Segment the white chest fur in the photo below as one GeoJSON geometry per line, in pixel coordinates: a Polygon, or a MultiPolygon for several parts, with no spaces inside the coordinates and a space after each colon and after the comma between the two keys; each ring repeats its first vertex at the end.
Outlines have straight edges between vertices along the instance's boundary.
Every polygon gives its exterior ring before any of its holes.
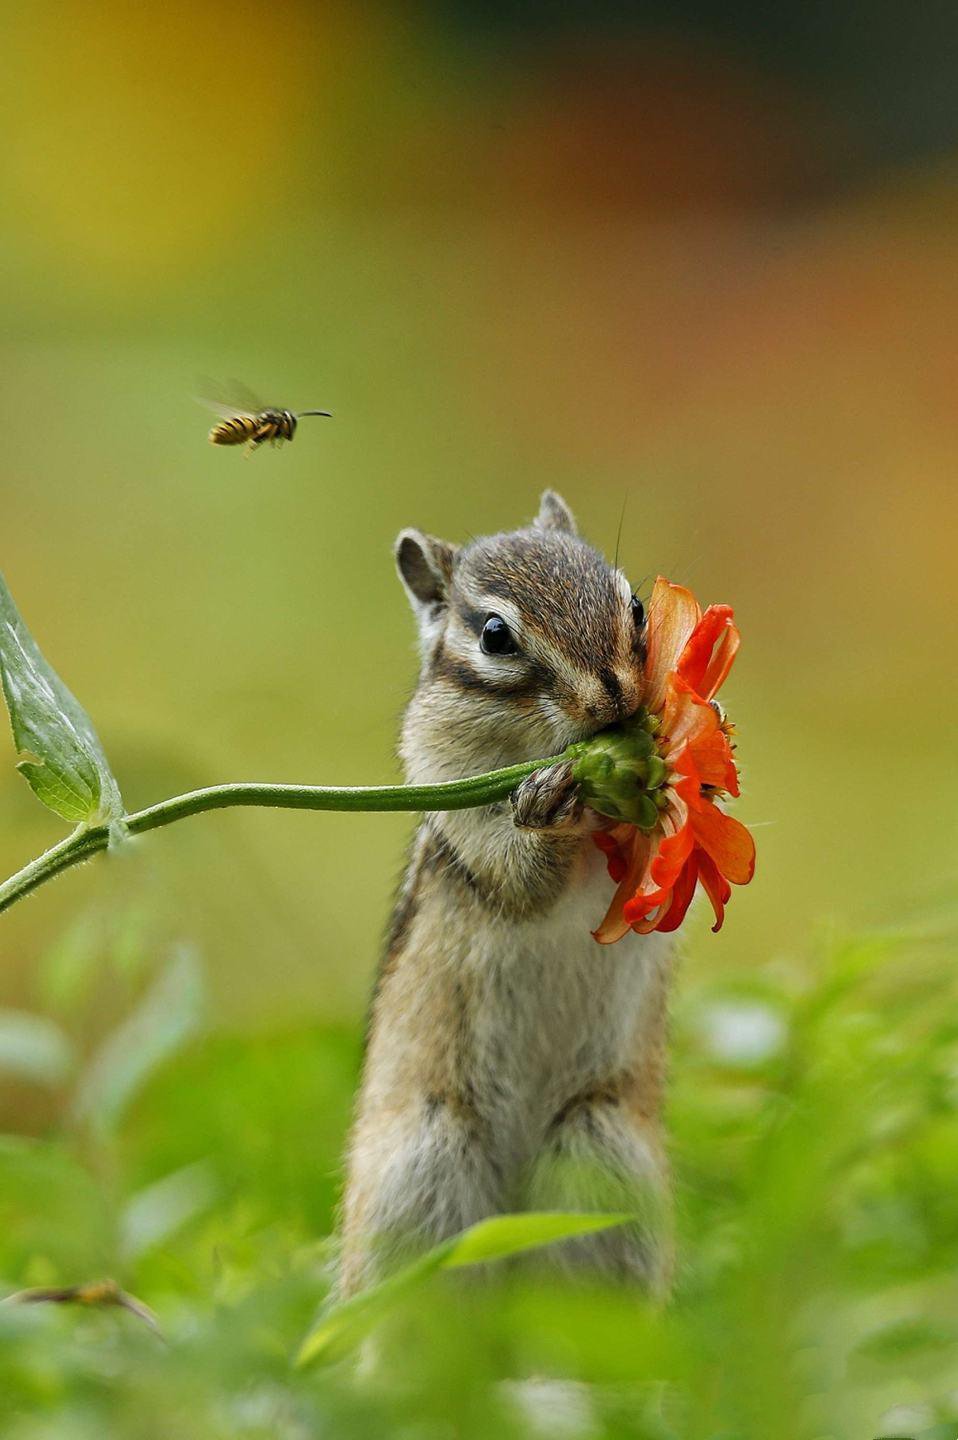
{"type": "Polygon", "coordinates": [[[503,1098],[497,1116],[511,1151],[534,1150],[555,1113],[576,1094],[610,1082],[644,1064],[643,1048],[659,1045],[663,990],[671,947],[669,935],[628,936],[613,946],[599,946],[590,933],[602,917],[613,892],[599,851],[585,850],[579,872],[554,907],[544,916],[524,921],[490,918],[486,924],[458,937],[461,961],[473,979],[473,1056],[484,1095],[503,1098]]]}

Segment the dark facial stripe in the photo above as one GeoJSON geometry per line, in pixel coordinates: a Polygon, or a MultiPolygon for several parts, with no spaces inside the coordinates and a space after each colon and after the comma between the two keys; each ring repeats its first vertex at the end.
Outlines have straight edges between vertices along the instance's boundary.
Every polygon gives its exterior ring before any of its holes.
{"type": "Polygon", "coordinates": [[[624,715],[625,711],[624,697],[622,687],[618,678],[610,668],[602,668],[597,673],[597,677],[609,696],[617,714],[624,715]]]}
{"type": "Polygon", "coordinates": [[[495,609],[497,595],[507,599],[527,624],[583,672],[594,668],[598,664],[611,666],[615,661],[616,639],[624,600],[616,576],[596,550],[565,533],[529,530],[477,540],[460,554],[459,565],[463,580],[489,597],[489,608],[495,609]]]}
{"type": "Polygon", "coordinates": [[[525,674],[520,678],[495,681],[480,674],[465,662],[448,654],[441,648],[434,658],[431,670],[431,677],[453,683],[459,688],[498,696],[504,698],[532,698],[548,689],[555,681],[547,667],[528,661],[524,662],[525,674]]]}
{"type": "Polygon", "coordinates": [[[480,635],[488,617],[491,612],[471,607],[458,602],[455,607],[455,613],[465,626],[475,633],[477,637],[480,635]]]}

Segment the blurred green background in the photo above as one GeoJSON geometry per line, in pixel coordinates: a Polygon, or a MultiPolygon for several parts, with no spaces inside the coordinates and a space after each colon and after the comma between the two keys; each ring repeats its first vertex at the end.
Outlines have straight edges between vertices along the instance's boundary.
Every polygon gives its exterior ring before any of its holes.
{"type": "MultiPolygon", "coordinates": [[[[727,1107],[693,1016],[730,1005],[735,1065],[756,1035],[740,996],[759,988],[774,1017],[831,992],[848,936],[898,934],[900,970],[948,988],[958,805],[951,713],[958,696],[953,620],[958,368],[958,14],[951,5],[565,4],[247,4],[170,0],[162,8],[40,1],[1,7],[5,80],[0,99],[0,354],[7,398],[0,476],[0,566],[35,637],[95,720],[130,809],[200,784],[236,778],[365,784],[397,778],[393,736],[415,673],[412,624],[391,563],[391,540],[408,523],[456,540],[526,521],[546,484],[564,493],[594,543],[620,557],[640,590],[660,571],[736,608],[744,645],[728,690],[745,775],[738,815],[757,829],[759,872],[714,938],[701,912],[688,925],[676,1011],[687,1038],[673,1101],[682,1195],[694,1192],[684,1252],[693,1269],[716,1215],[692,1159],[704,1145],[711,1176],[741,1175],[723,1198],[733,1231],[764,1130],[753,1106],[727,1107]],[[335,419],[304,423],[294,446],[254,457],[211,449],[194,395],[199,376],[235,377],[282,406],[329,406],[335,419]],[[684,1110],[696,1065],[713,1077],[684,1110]]],[[[328,1232],[364,1009],[409,819],[236,812],[193,819],[61,880],[0,920],[0,1001],[14,1017],[0,1080],[0,1123],[40,1171],[11,1184],[4,1285],[76,1281],[133,1264],[113,1230],[86,1245],[45,1190],[90,1191],[90,1215],[116,1220],[138,1188],[195,1163],[182,1218],[156,1241],[169,1263],[146,1281],[173,1289],[213,1249],[211,1213],[232,1237],[328,1232]],[[77,1098],[109,1039],[149,1000],[180,944],[196,974],[172,983],[172,1041],[120,1125],[114,1100],[91,1142],[77,1098]]],[[[10,873],[62,833],[14,772],[12,746],[0,775],[0,871],[10,873]]],[[[849,1130],[885,1123],[887,1095],[851,1045],[835,1087],[849,1130]]],[[[896,1031],[892,1006],[882,1043],[928,1078],[958,1063],[949,1028],[931,1042],[928,1017],[896,1031]]],[[[941,1186],[953,1184],[952,1093],[919,1087],[915,1124],[935,1118],[941,1186]]],[[[907,1200],[887,1179],[892,1249],[927,1210],[926,1189],[907,1200]]],[[[944,1280],[951,1262],[955,1214],[943,1211],[922,1263],[944,1280]]],[[[865,992],[850,1006],[850,1031],[882,1030],[883,999],[865,992]]],[[[44,1375],[81,1430],[99,1402],[44,1375]]],[[[767,1299],[734,1291],[758,1334],[767,1299]]],[[[789,1092],[776,1070],[762,1104],[789,1092]]],[[[935,1386],[902,1380],[905,1401],[935,1386]]]]}

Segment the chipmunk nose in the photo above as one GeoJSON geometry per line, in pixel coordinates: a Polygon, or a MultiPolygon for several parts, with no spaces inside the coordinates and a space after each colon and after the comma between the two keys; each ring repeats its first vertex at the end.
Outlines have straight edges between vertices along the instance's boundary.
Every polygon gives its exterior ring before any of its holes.
{"type": "Polygon", "coordinates": [[[596,730],[628,719],[639,707],[640,694],[638,681],[633,675],[618,672],[609,667],[604,667],[595,674],[596,683],[585,709],[590,719],[596,722],[596,730]]]}

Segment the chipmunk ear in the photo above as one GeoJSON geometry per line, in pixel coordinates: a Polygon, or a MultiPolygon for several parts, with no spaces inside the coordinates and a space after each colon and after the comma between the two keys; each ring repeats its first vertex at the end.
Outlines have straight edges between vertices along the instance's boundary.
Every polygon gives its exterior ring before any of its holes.
{"type": "Polygon", "coordinates": [[[541,496],[539,513],[533,523],[536,528],[552,531],[561,531],[574,535],[578,534],[575,518],[570,508],[560,495],[548,488],[541,496]]]}
{"type": "Polygon", "coordinates": [[[404,529],[397,538],[395,552],[398,571],[415,609],[431,611],[445,603],[456,553],[455,547],[444,541],[426,535],[416,529],[404,529]]]}

